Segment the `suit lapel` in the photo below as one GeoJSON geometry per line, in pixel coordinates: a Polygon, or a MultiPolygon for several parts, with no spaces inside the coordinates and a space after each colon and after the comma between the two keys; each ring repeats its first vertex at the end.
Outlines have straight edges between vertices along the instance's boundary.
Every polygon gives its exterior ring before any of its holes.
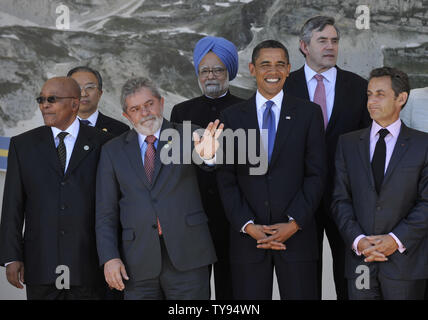
{"type": "Polygon", "coordinates": [[[340,68],[336,66],[337,72],[335,87],[335,94],[332,112],[331,116],[326,129],[326,135],[331,131],[333,126],[335,125],[340,113],[341,113],[346,106],[346,103],[344,103],[346,100],[346,92],[349,92],[347,79],[344,76],[344,72],[340,68]]]}
{"type": "Polygon", "coordinates": [[[375,190],[375,186],[374,181],[371,165],[370,158],[370,134],[371,126],[363,130],[362,134],[360,136],[360,140],[358,145],[359,153],[362,162],[364,167],[370,184],[373,190],[375,190]]]}
{"type": "Polygon", "coordinates": [[[136,174],[147,188],[151,190],[151,186],[149,182],[145,173],[140,146],[139,147],[138,135],[134,128],[126,134],[124,149],[125,153],[129,159],[134,170],[136,174]]]}
{"type": "Polygon", "coordinates": [[[280,153],[282,145],[284,144],[289,134],[291,129],[296,121],[295,112],[296,103],[295,103],[293,98],[286,94],[284,94],[280,113],[280,117],[276,134],[273,152],[272,151],[272,156],[270,166],[274,165],[274,164],[280,153]]]}
{"type": "Polygon", "coordinates": [[[396,167],[409,147],[410,143],[409,139],[410,137],[408,128],[402,122],[401,126],[400,133],[398,137],[390,160],[385,175],[383,182],[383,184],[386,184],[389,178],[396,167]]]}
{"type": "Polygon", "coordinates": [[[80,123],[79,133],[74,146],[70,160],[69,164],[65,173],[65,176],[69,176],[79,164],[95,147],[93,142],[91,141],[89,133],[86,126],[80,123]]]}
{"type": "MultiPolygon", "coordinates": [[[[248,100],[248,103],[243,106],[241,110],[242,112],[242,127],[247,129],[247,140],[249,137],[249,129],[255,130],[256,134],[256,155],[260,155],[261,150],[260,149],[260,141],[261,137],[259,125],[258,121],[257,110],[255,99],[255,93],[252,98],[248,100]]],[[[253,143],[249,141],[246,144],[253,143]]],[[[248,144],[247,146],[247,150],[249,148],[248,144]]]]}
{"type": "MultiPolygon", "coordinates": [[[[160,158],[160,152],[167,142],[167,141],[158,140],[158,144],[156,149],[155,166],[152,180],[152,184],[153,186],[158,176],[160,172],[160,171],[163,166],[161,161],[160,158]]],[[[162,135],[162,131],[169,128],[173,128],[172,124],[164,118],[163,121],[160,133],[160,138],[162,135]]],[[[185,139],[187,137],[181,137],[181,139],[185,139]]]]}
{"type": "Polygon", "coordinates": [[[63,174],[55,145],[53,134],[51,128],[47,126],[43,126],[38,146],[36,146],[36,149],[39,154],[46,158],[50,166],[58,175],[63,176],[63,174]]]}

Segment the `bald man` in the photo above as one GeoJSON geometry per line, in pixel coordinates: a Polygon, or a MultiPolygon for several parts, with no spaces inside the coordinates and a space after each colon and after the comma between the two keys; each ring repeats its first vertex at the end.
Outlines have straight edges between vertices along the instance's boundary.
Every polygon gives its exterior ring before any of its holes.
{"type": "MultiPolygon", "coordinates": [[[[171,115],[170,121],[178,123],[189,121],[205,129],[210,122],[219,118],[221,110],[244,100],[229,93],[229,82],[235,78],[238,70],[238,55],[235,45],[231,42],[223,38],[207,36],[201,39],[196,44],[193,56],[196,75],[203,95],[183,102],[174,106],[171,115]]],[[[233,300],[229,255],[229,226],[220,197],[217,185],[215,172],[207,172],[198,168],[197,173],[199,187],[204,209],[209,218],[209,226],[216,250],[218,260],[214,265],[215,295],[216,300],[233,300]]]]}
{"type": "Polygon", "coordinates": [[[77,118],[80,100],[80,88],[75,80],[65,77],[51,78],[44,84],[37,100],[45,125],[11,138],[10,144],[0,227],[0,266],[6,266],[6,275],[10,284],[21,289],[26,285],[27,299],[98,299],[102,297],[104,288],[102,274],[98,266],[94,225],[95,205],[95,176],[101,147],[111,136],[105,132],[81,124],[77,118]]]}

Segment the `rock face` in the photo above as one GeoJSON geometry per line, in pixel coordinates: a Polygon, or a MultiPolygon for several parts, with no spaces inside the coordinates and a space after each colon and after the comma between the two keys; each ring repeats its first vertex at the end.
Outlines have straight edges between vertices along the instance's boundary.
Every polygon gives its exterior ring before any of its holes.
{"type": "MultiPolygon", "coordinates": [[[[46,0],[2,0],[0,11],[0,133],[5,134],[25,120],[33,119],[38,112],[38,107],[34,100],[45,80],[55,75],[64,75],[69,69],[78,65],[88,65],[100,71],[104,81],[104,93],[101,103],[101,109],[108,114],[117,118],[122,118],[119,103],[120,88],[127,79],[133,76],[146,76],[157,82],[166,98],[166,118],[174,104],[200,94],[192,62],[192,53],[195,43],[205,35],[222,36],[234,42],[239,50],[240,66],[238,77],[231,84],[233,93],[249,98],[255,86],[247,67],[253,47],[260,41],[270,38],[282,41],[289,47],[293,71],[303,63],[303,58],[297,50],[299,30],[306,19],[319,14],[334,16],[341,31],[341,45],[338,65],[367,77],[372,68],[385,64],[399,67],[409,73],[413,87],[428,86],[427,44],[428,40],[428,2],[424,0],[387,0],[370,1],[370,30],[358,30],[355,25],[357,0],[274,0],[132,0],[122,1],[104,0],[55,2],[46,0]],[[68,8],[70,16],[70,30],[58,30],[56,26],[64,21],[64,6],[68,8]]],[[[40,118],[19,129],[23,131],[40,124],[40,118]]]]}

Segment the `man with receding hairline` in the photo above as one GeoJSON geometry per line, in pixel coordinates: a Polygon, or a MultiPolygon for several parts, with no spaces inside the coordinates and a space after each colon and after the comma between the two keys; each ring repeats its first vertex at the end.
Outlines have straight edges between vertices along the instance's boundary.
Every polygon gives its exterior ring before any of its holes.
{"type": "Polygon", "coordinates": [[[37,100],[45,125],[11,138],[9,152],[0,229],[0,265],[5,266],[8,281],[14,286],[21,289],[26,285],[27,299],[65,299],[98,299],[102,297],[103,289],[102,274],[98,267],[94,225],[95,215],[95,177],[101,146],[112,136],[101,131],[81,124],[77,118],[80,96],[80,88],[75,80],[65,77],[58,77],[47,80],[44,84],[37,100]],[[23,234],[23,224],[26,228],[23,234]]]}

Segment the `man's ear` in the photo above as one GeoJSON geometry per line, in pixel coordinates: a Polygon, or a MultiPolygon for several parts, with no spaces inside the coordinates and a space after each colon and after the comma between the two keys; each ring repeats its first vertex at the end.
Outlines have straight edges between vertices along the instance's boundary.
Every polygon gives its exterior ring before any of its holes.
{"type": "Polygon", "coordinates": [[[301,51],[306,55],[304,56],[308,55],[308,53],[307,44],[302,40],[300,40],[299,46],[301,51]]]}
{"type": "Polygon", "coordinates": [[[408,97],[408,93],[406,92],[402,92],[398,95],[397,100],[397,101],[400,105],[402,109],[404,105],[407,101],[408,97]]]}
{"type": "Polygon", "coordinates": [[[249,69],[250,73],[254,78],[256,75],[255,66],[251,61],[249,64],[249,69]]]}

